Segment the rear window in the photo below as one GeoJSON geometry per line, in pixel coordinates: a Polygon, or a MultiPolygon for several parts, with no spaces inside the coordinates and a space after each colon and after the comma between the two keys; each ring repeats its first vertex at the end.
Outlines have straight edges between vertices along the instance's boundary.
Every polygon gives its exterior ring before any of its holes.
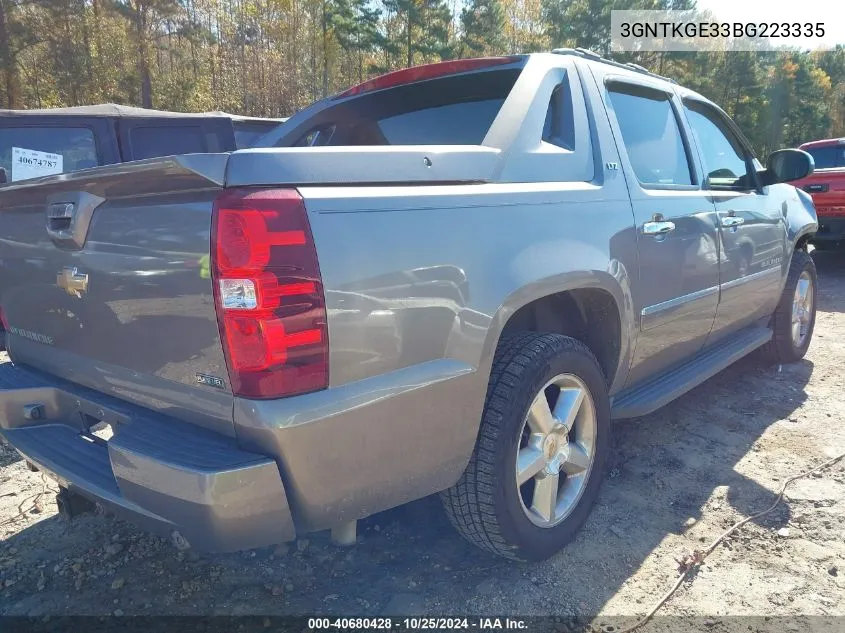
{"type": "Polygon", "coordinates": [[[293,139],[284,136],[282,143],[297,146],[355,146],[432,144],[455,145],[477,145],[482,142],[520,73],[521,68],[509,68],[449,76],[395,87],[355,97],[316,114],[303,131],[293,139]]]}
{"type": "Polygon", "coordinates": [[[542,137],[543,141],[571,151],[575,149],[575,136],[573,106],[570,85],[567,77],[560,85],[555,88],[551,96],[544,124],[542,137]]]}
{"type": "Polygon", "coordinates": [[[99,164],[94,135],[91,129],[84,127],[0,127],[0,166],[5,168],[10,182],[41,176],[95,167],[99,164]]]}
{"type": "Polygon", "coordinates": [[[202,153],[209,151],[202,127],[198,126],[134,126],[130,132],[130,139],[132,150],[132,156],[135,160],[181,154],[202,153]]]}
{"type": "Polygon", "coordinates": [[[845,145],[833,146],[810,148],[805,150],[813,157],[816,169],[845,167],[845,145]]]}

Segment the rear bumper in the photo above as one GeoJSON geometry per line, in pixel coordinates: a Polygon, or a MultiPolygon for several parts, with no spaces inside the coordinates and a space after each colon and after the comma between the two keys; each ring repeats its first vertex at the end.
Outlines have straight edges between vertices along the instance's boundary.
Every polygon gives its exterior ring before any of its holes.
{"type": "Polygon", "coordinates": [[[311,531],[326,529],[344,522],[356,520],[448,488],[460,478],[474,449],[487,385],[486,376],[466,364],[453,359],[438,359],[300,396],[270,400],[235,399],[234,424],[239,443],[244,449],[277,456],[298,530],[311,531]]]}
{"type": "Polygon", "coordinates": [[[55,476],[61,485],[97,503],[104,511],[118,515],[166,537],[177,531],[193,547],[206,551],[231,551],[267,545],[295,538],[294,524],[276,461],[263,455],[241,450],[233,440],[155,412],[134,407],[107,396],[4,362],[0,366],[0,434],[25,457],[41,469],[55,476]],[[94,419],[109,422],[116,432],[108,443],[94,441],[83,432],[94,419]],[[28,405],[41,404],[39,419],[27,413],[28,405]]]}
{"type": "Polygon", "coordinates": [[[465,468],[475,444],[486,385],[484,378],[463,362],[441,359],[301,396],[261,401],[235,398],[234,417],[237,441],[158,412],[148,410],[43,373],[0,362],[0,434],[37,467],[56,476],[61,485],[100,504],[105,510],[167,537],[177,530],[192,546],[205,551],[234,551],[292,540],[296,533],[328,529],[453,486],[465,468]],[[116,432],[107,444],[87,440],[85,420],[109,422],[116,432]],[[26,419],[26,407],[37,402],[44,406],[42,419],[26,419]]]}

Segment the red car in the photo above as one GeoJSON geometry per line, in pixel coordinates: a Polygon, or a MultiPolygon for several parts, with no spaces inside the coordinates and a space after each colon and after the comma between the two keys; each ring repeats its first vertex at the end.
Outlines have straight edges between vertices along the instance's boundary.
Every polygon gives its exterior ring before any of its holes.
{"type": "Polygon", "coordinates": [[[805,178],[794,182],[795,186],[801,188],[812,196],[818,216],[819,228],[811,242],[818,248],[837,248],[845,245],[845,138],[812,141],[801,145],[801,149],[811,154],[815,163],[815,171],[805,178]]]}

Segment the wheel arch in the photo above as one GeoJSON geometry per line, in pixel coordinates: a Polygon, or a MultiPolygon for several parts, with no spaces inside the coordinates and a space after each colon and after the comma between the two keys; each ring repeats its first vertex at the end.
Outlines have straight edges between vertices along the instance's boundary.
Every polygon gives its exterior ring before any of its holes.
{"type": "Polygon", "coordinates": [[[804,249],[809,241],[818,229],[818,220],[814,204],[810,195],[799,189],[795,189],[799,204],[784,204],[784,208],[787,227],[788,250],[787,257],[790,258],[795,250],[804,249]]]}
{"type": "Polygon", "coordinates": [[[610,394],[618,390],[626,379],[631,357],[636,328],[629,286],[607,272],[589,271],[590,272],[569,274],[553,280],[549,279],[525,286],[509,296],[496,313],[484,344],[484,367],[489,369],[500,339],[505,334],[517,331],[549,332],[563,334],[581,341],[595,354],[604,373],[610,394]]]}
{"type": "Polygon", "coordinates": [[[806,248],[816,231],[807,230],[798,237],[795,244],[793,251],[798,250],[806,250],[806,248]]]}

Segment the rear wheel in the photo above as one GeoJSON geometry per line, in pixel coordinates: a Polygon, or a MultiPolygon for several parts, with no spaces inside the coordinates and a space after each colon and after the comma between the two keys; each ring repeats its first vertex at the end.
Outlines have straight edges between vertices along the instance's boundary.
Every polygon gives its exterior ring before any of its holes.
{"type": "Polygon", "coordinates": [[[772,317],[773,338],[763,349],[764,356],[772,363],[788,363],[795,362],[803,358],[811,342],[816,316],[817,278],[815,265],[809,254],[802,250],[797,250],[793,255],[787,280],[779,303],[772,317]]]}
{"type": "Polygon", "coordinates": [[[472,543],[496,554],[519,560],[539,560],[551,556],[572,539],[587,517],[598,493],[609,448],[609,404],[604,376],[593,354],[581,342],[559,335],[527,332],[509,336],[502,341],[496,354],[477,444],[466,470],[457,485],[441,494],[450,521],[472,543]]]}

